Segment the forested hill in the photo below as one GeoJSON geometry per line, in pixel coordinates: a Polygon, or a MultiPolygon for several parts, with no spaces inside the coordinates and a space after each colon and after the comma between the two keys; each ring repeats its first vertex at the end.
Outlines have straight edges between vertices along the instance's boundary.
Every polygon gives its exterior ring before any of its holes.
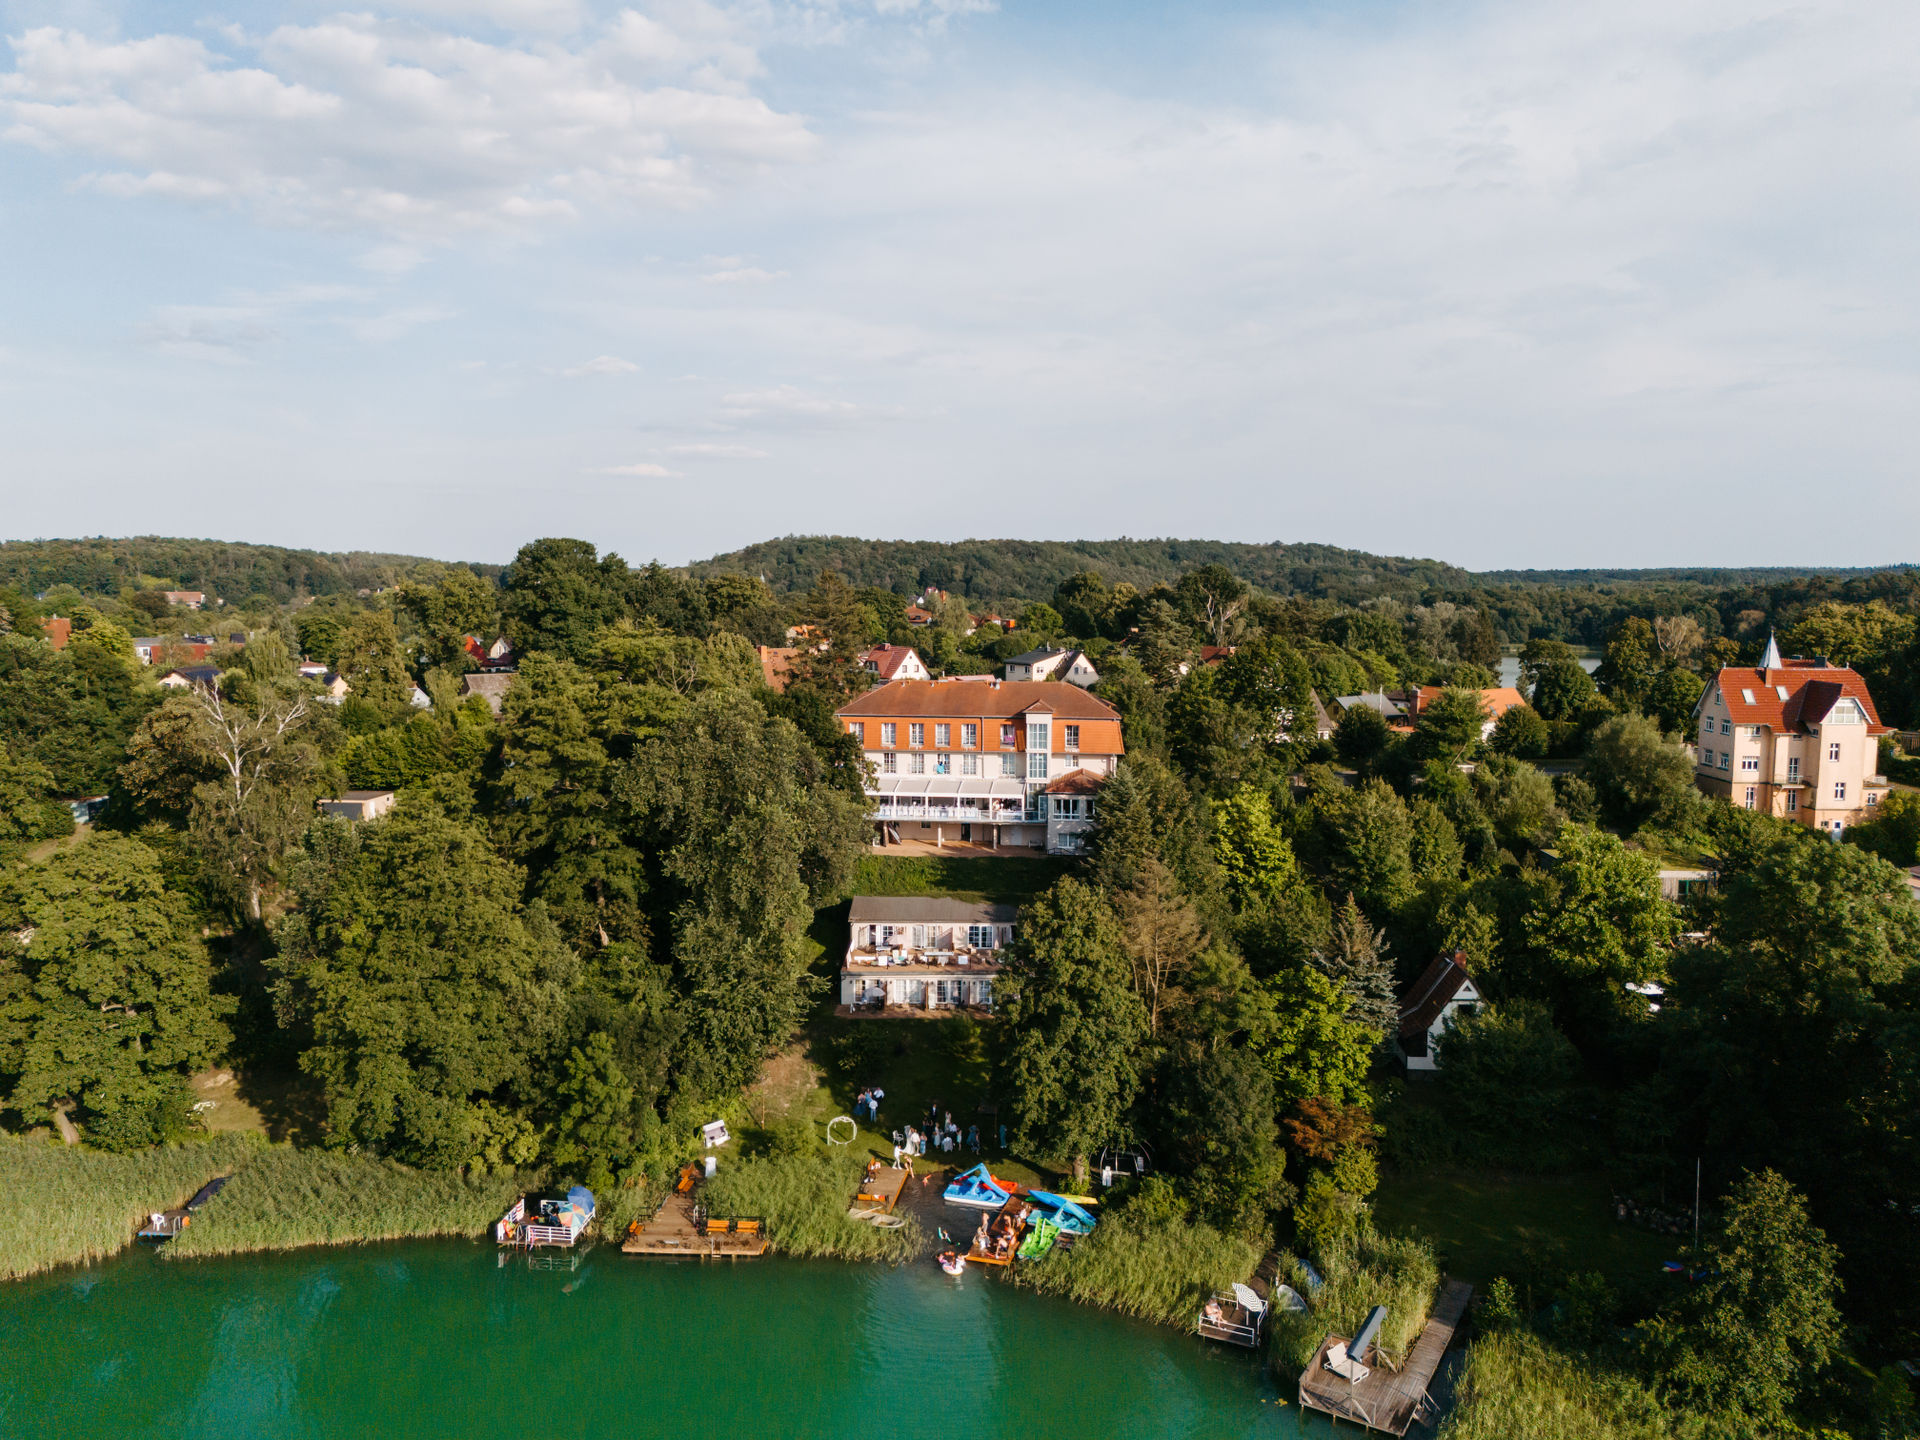
{"type": "Polygon", "coordinates": [[[1416,596],[1428,590],[1469,588],[1476,582],[1469,572],[1435,560],[1387,557],[1322,544],[1126,538],[1082,541],[969,540],[957,542],[881,541],[832,536],[792,536],[760,543],[689,566],[697,578],[732,572],[764,577],[776,592],[810,589],[823,570],[835,570],[856,586],[872,586],[907,593],[930,584],[976,600],[1002,602],[1049,599],[1060,582],[1077,571],[1096,570],[1111,584],[1128,583],[1143,591],[1207,564],[1221,564],[1262,590],[1279,594],[1308,594],[1352,602],[1382,595],[1416,596]]]}
{"type": "MultiPolygon", "coordinates": [[[[0,585],[35,595],[57,585],[70,585],[87,594],[111,594],[158,579],[172,588],[201,590],[234,604],[256,596],[282,603],[301,593],[319,596],[383,588],[421,572],[442,569],[442,562],[411,556],[366,552],[326,553],[238,542],[146,536],[142,537],[0,541],[0,585]]],[[[474,564],[471,568],[492,579],[504,567],[474,564]]]]}

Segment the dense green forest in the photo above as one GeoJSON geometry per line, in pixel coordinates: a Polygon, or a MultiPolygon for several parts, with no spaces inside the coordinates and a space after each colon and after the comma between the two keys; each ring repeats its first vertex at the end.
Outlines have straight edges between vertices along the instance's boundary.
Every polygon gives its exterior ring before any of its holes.
{"type": "MultiPolygon", "coordinates": [[[[1156,1173],[1109,1196],[1102,1227],[1164,1270],[1129,1303],[1143,1315],[1185,1304],[1196,1267],[1286,1244],[1329,1276],[1326,1317],[1386,1292],[1411,1326],[1437,1273],[1432,1249],[1373,1220],[1379,1192],[1444,1175],[1590,1177],[1652,1210],[1703,1183],[1702,1239],[1672,1238],[1683,1274],[1602,1273],[1581,1254],[1536,1247],[1501,1257],[1460,1435],[1497,1434],[1516,1399],[1639,1418],[1568,1433],[1694,1436],[1907,1435],[1914,1397],[1894,1363],[1920,1345],[1920,919],[1898,867],[1920,863],[1920,799],[1900,791],[1841,843],[1699,795],[1683,737],[1714,667],[1756,651],[1766,631],[1653,586],[1599,631],[1596,673],[1559,637],[1530,634],[1519,649],[1524,704],[1484,735],[1481,701],[1504,641],[1493,601],[1278,594],[1210,562],[1145,587],[1080,568],[1019,608],[1017,631],[975,625],[957,597],[910,627],[900,590],[827,571],[784,593],[752,575],[636,568],[582,540],[535,540],[496,578],[462,566],[415,570],[384,590],[229,602],[211,687],[161,690],[127,638],[200,624],[139,585],[35,594],[0,587],[0,1103],[8,1129],[68,1125],[99,1150],[133,1151],[194,1133],[187,1077],[215,1063],[278,1076],[305,1100],[313,1145],[470,1176],[537,1164],[605,1188],[660,1182],[816,1009],[840,935],[817,936],[867,854],[861,759],[833,712],[870,681],[857,659],[877,639],[914,643],[940,673],[979,673],[1039,639],[1084,645],[1126,727],[1127,761],[1102,790],[1091,852],[1025,904],[977,1047],[1018,1155],[1069,1176],[1116,1139],[1151,1146],[1156,1173]],[[1444,1038],[1438,1078],[1408,1085],[1386,1057],[1402,988],[1438,953],[1463,954],[1488,1003],[1444,1038]],[[1325,739],[1297,723],[1319,696],[1419,682],[1445,687],[1411,735],[1356,705],[1325,739]],[[459,689],[467,636],[507,635],[519,668],[498,712],[459,689]],[[366,824],[316,816],[316,800],[349,787],[398,789],[394,813],[366,824]],[[813,625],[784,694],[766,687],[754,646],[813,625]],[[1718,886],[1678,904],[1661,896],[1658,867],[1673,860],[1712,870],[1718,886]],[[106,812],[80,836],[61,796],[106,793],[106,812]],[[306,655],[352,687],[335,705],[294,665],[306,655]],[[35,622],[55,602],[75,629],[56,651],[35,622]]],[[[1889,718],[1915,717],[1920,631],[1913,592],[1888,573],[1767,582],[1783,649],[1852,658],[1889,718]]],[[[1109,1238],[1057,1272],[1060,1293],[1115,1296],[1130,1286],[1109,1238]]],[[[850,1022],[830,1060],[863,1083],[892,1055],[874,1022],[850,1022]]]]}
{"type": "MultiPolygon", "coordinates": [[[[367,552],[325,553],[246,543],[148,536],[119,539],[28,540],[0,541],[0,586],[35,594],[63,585],[94,596],[155,587],[201,591],[233,603],[259,599],[284,603],[299,595],[333,595],[389,587],[405,578],[439,568],[440,563],[415,557],[367,552]]],[[[468,567],[492,578],[500,567],[480,565],[468,567]]]]}

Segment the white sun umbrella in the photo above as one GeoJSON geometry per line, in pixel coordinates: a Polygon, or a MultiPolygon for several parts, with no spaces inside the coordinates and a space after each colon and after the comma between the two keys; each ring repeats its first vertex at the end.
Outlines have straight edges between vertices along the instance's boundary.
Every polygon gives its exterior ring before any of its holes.
{"type": "Polygon", "coordinates": [[[1232,1292],[1239,1303],[1246,1311],[1252,1314],[1263,1313],[1266,1308],[1266,1302],[1247,1285],[1236,1282],[1231,1287],[1232,1292]]]}

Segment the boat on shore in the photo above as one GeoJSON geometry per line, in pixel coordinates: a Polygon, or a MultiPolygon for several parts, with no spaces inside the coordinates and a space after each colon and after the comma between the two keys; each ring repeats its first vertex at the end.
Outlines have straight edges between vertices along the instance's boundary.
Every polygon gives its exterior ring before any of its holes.
{"type": "Polygon", "coordinates": [[[1021,1187],[1009,1182],[1002,1182],[992,1176],[986,1165],[982,1163],[961,1174],[945,1187],[943,1198],[947,1204],[998,1213],[1021,1187]]]}

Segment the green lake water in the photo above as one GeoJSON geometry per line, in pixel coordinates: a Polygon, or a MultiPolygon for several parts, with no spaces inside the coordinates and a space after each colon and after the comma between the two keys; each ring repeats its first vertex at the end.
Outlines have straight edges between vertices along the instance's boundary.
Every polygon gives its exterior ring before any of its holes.
{"type": "Polygon", "coordinates": [[[1287,1437],[1328,1432],[1278,1400],[1251,1354],[1015,1289],[978,1272],[953,1281],[928,1262],[896,1268],[778,1260],[711,1265],[642,1261],[599,1247],[569,1273],[538,1270],[477,1243],[423,1242],[172,1263],[140,1250],[101,1265],[18,1282],[0,1290],[0,1437],[344,1440],[348,1437],[547,1440],[714,1435],[732,1440],[877,1440],[901,1431],[978,1440],[1006,1437],[1287,1437]]]}

